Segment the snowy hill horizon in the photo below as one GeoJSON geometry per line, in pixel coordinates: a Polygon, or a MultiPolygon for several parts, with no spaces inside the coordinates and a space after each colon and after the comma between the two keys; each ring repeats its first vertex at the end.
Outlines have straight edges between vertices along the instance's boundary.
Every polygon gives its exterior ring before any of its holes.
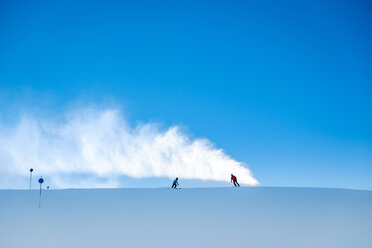
{"type": "Polygon", "coordinates": [[[39,190],[0,190],[0,247],[14,248],[19,247],[139,247],[225,247],[229,246],[246,247],[339,247],[372,247],[370,232],[372,228],[372,191],[361,190],[319,188],[254,187],[218,187],[214,188],[184,188],[177,190],[166,188],[127,188],[105,189],[73,189],[43,190],[42,195],[41,208],[38,207],[39,190]]]}

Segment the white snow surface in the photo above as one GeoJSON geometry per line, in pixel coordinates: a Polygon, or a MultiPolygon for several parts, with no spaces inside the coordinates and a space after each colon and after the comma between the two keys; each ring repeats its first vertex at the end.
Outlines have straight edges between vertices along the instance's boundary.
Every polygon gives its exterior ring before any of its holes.
{"type": "Polygon", "coordinates": [[[262,187],[242,188],[187,188],[176,190],[163,188],[159,189],[87,189],[43,190],[41,208],[38,208],[38,190],[0,190],[0,248],[46,248],[113,247],[160,247],[225,247],[290,248],[337,248],[372,248],[372,191],[310,188],[278,188],[262,187]]]}

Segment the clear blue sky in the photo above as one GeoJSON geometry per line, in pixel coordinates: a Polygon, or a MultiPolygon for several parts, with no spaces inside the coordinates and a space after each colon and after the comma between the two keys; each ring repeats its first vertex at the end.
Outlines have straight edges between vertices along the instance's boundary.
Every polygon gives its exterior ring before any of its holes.
{"type": "Polygon", "coordinates": [[[58,112],[71,102],[78,101],[100,104],[110,100],[123,107],[131,122],[160,122],[166,126],[183,125],[196,137],[206,137],[237,160],[247,163],[262,186],[304,186],[372,189],[372,5],[370,1],[349,1],[0,1],[0,111],[3,122],[11,122],[21,109],[41,109],[48,112],[58,112]]]}

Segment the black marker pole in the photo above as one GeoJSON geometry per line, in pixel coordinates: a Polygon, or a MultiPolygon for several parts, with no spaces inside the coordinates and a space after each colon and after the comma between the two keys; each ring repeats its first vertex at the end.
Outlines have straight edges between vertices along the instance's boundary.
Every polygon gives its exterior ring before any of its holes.
{"type": "Polygon", "coordinates": [[[30,184],[29,189],[31,190],[32,176],[33,168],[31,168],[30,171],[30,184]]]}
{"type": "Polygon", "coordinates": [[[40,187],[39,202],[39,209],[41,206],[41,196],[42,188],[42,184],[44,181],[45,180],[41,177],[38,181],[40,183],[40,187]]]}

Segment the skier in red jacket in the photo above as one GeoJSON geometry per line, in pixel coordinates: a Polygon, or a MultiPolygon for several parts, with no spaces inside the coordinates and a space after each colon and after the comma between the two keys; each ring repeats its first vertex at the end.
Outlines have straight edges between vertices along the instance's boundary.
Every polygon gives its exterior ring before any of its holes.
{"type": "Polygon", "coordinates": [[[240,187],[239,182],[238,184],[237,179],[235,175],[231,174],[231,182],[233,182],[235,187],[240,187]]]}

